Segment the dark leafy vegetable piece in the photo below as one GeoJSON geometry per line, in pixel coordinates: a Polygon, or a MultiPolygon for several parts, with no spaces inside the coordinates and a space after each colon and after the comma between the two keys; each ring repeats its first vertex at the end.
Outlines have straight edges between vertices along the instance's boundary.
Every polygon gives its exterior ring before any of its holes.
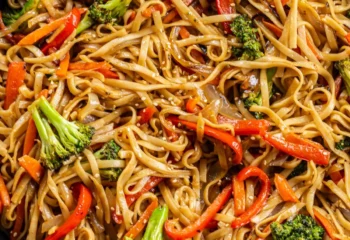
{"type": "Polygon", "coordinates": [[[336,63],[335,66],[339,71],[340,74],[344,81],[347,92],[350,97],[350,58],[346,58],[336,63]]]}
{"type": "Polygon", "coordinates": [[[307,162],[305,161],[301,161],[301,163],[289,174],[287,179],[291,179],[292,178],[300,175],[306,171],[307,169],[307,162]]]}
{"type": "Polygon", "coordinates": [[[335,146],[336,148],[336,149],[340,150],[344,150],[346,148],[350,147],[350,137],[346,137],[348,136],[344,137],[341,141],[337,142],[335,146]]]}
{"type": "MultiPolygon", "coordinates": [[[[8,26],[15,22],[17,20],[23,15],[27,12],[33,9],[36,9],[40,0],[28,0],[23,6],[21,9],[13,9],[9,7],[8,7],[3,11],[2,12],[3,20],[6,26],[8,26]]],[[[1,0],[4,1],[6,0],[1,0]]]]}

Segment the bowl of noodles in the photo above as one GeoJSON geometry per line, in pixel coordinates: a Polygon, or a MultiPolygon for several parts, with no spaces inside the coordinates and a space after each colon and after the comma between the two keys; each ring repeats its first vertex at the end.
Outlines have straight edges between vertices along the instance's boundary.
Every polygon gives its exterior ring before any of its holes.
{"type": "Polygon", "coordinates": [[[246,0],[90,0],[8,0],[1,2],[0,27],[0,227],[12,239],[44,239],[48,240],[71,239],[122,240],[139,239],[147,240],[180,239],[234,240],[291,239],[315,240],[328,239],[350,239],[350,225],[350,10],[348,1],[246,0]]]}

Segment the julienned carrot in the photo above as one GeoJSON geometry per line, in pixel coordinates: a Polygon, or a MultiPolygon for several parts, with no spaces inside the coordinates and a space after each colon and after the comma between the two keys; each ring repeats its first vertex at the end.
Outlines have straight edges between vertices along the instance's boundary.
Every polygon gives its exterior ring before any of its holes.
{"type": "Polygon", "coordinates": [[[142,11],[142,16],[146,18],[150,18],[152,16],[153,12],[157,11],[161,12],[163,9],[161,5],[159,4],[155,4],[142,11]]]}
{"type": "Polygon", "coordinates": [[[112,67],[109,63],[105,62],[73,62],[75,63],[70,63],[68,67],[68,70],[94,70],[99,72],[103,74],[105,77],[110,78],[119,78],[118,75],[110,70],[112,67]]]}
{"type": "Polygon", "coordinates": [[[9,206],[10,204],[10,198],[8,190],[4,181],[1,175],[0,176],[0,195],[1,201],[5,207],[9,206]]]}
{"type": "Polygon", "coordinates": [[[56,75],[59,77],[65,77],[67,74],[70,58],[70,56],[69,52],[67,52],[64,58],[60,63],[59,67],[56,71],[56,75]]]}
{"type": "Polygon", "coordinates": [[[349,44],[350,44],[350,31],[345,37],[349,44]]]}
{"type": "Polygon", "coordinates": [[[156,199],[151,202],[151,203],[146,209],[134,226],[127,232],[125,236],[133,239],[136,238],[145,227],[152,213],[158,206],[158,200],[156,199]]]}
{"type": "Polygon", "coordinates": [[[9,108],[11,104],[15,101],[18,95],[20,86],[23,85],[25,77],[26,72],[25,63],[23,62],[11,62],[9,66],[7,79],[6,84],[5,96],[4,107],[5,110],[9,108]]]}
{"type": "Polygon", "coordinates": [[[178,140],[179,136],[175,131],[168,130],[167,128],[164,128],[164,130],[169,140],[173,142],[178,140]]]}
{"type": "Polygon", "coordinates": [[[335,237],[336,231],[331,222],[324,216],[315,208],[313,208],[314,215],[316,219],[320,222],[325,229],[327,233],[332,240],[337,240],[339,239],[335,237]]]}
{"type": "Polygon", "coordinates": [[[288,182],[283,176],[279,174],[275,174],[274,182],[277,189],[281,197],[284,201],[297,202],[299,201],[293,190],[288,183],[288,182]]]}
{"type": "Polygon", "coordinates": [[[196,113],[200,111],[199,106],[198,108],[197,104],[199,101],[199,99],[197,98],[191,98],[193,99],[189,99],[186,104],[186,111],[190,113],[196,113]]]}
{"type": "Polygon", "coordinates": [[[164,23],[166,24],[172,22],[172,21],[178,14],[177,10],[175,9],[173,9],[164,17],[163,22],[164,23]]]}
{"type": "Polygon", "coordinates": [[[139,112],[138,114],[140,117],[139,123],[142,124],[148,123],[154,114],[155,112],[156,114],[157,110],[156,108],[152,106],[149,106],[145,108],[140,111],[139,112]]]}
{"type": "Polygon", "coordinates": [[[19,46],[30,45],[34,44],[35,43],[42,38],[46,36],[60,27],[65,24],[67,17],[67,16],[56,20],[32,32],[23,38],[18,44],[19,46]]]}
{"type": "Polygon", "coordinates": [[[272,23],[268,22],[263,19],[262,22],[264,25],[266,27],[278,37],[281,37],[282,33],[282,29],[278,28],[277,26],[272,23]]]}
{"type": "MultiPolygon", "coordinates": [[[[23,155],[28,155],[33,147],[37,136],[37,132],[35,124],[33,119],[31,118],[30,117],[28,124],[27,130],[26,131],[24,143],[23,148],[23,155]]],[[[48,95],[48,91],[49,90],[45,89],[38,94],[38,98],[39,98],[42,96],[44,96],[46,99],[48,95]]]]}
{"type": "Polygon", "coordinates": [[[314,44],[312,40],[308,34],[306,34],[306,41],[308,46],[313,53],[319,61],[320,60],[323,58],[319,55],[319,54],[318,50],[314,44]]]}
{"type": "Polygon", "coordinates": [[[182,39],[185,39],[190,37],[190,33],[189,32],[186,28],[187,27],[181,26],[180,29],[179,33],[182,39]]]}
{"type": "Polygon", "coordinates": [[[22,156],[24,157],[19,158],[19,165],[24,168],[33,179],[38,183],[39,183],[41,179],[44,175],[45,171],[44,169],[39,162],[35,159],[27,155],[22,156]]]}
{"type": "Polygon", "coordinates": [[[234,212],[235,216],[239,216],[245,212],[245,189],[244,182],[240,181],[238,181],[236,177],[233,177],[233,186],[234,204],[234,212]]]}
{"type": "Polygon", "coordinates": [[[25,215],[25,201],[24,197],[23,197],[19,205],[17,206],[16,211],[16,218],[14,226],[12,232],[11,230],[10,239],[12,240],[16,240],[19,235],[20,235],[20,231],[21,231],[25,215]]]}

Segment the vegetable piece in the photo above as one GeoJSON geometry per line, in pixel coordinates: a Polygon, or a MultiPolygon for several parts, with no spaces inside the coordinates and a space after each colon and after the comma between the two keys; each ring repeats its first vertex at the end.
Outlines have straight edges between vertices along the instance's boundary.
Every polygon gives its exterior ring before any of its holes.
{"type": "Polygon", "coordinates": [[[291,179],[292,178],[300,175],[306,171],[307,169],[307,162],[305,161],[301,161],[301,163],[289,174],[287,179],[291,179]]]}
{"type": "Polygon", "coordinates": [[[127,10],[131,0],[110,0],[106,1],[102,0],[97,0],[90,6],[89,10],[89,14],[88,12],[90,18],[97,23],[114,23],[118,21],[124,15],[127,10]]]}
{"type": "Polygon", "coordinates": [[[198,101],[199,103],[199,99],[197,98],[192,98],[188,100],[186,104],[186,111],[190,113],[198,113],[200,110],[198,106],[197,105],[198,101]]]}
{"type": "Polygon", "coordinates": [[[251,19],[246,15],[240,15],[234,19],[231,25],[232,32],[244,46],[240,49],[234,48],[233,52],[235,56],[242,60],[254,60],[263,57],[264,53],[261,51],[262,47],[256,36],[257,28],[254,28],[251,19]]]}
{"type": "Polygon", "coordinates": [[[297,202],[299,201],[293,190],[290,186],[287,180],[281,175],[276,173],[275,175],[274,182],[277,189],[281,197],[284,201],[297,202]]]}
{"type": "MultiPolygon", "coordinates": [[[[36,129],[34,120],[31,118],[30,117],[28,124],[27,130],[26,131],[24,143],[23,148],[23,155],[28,155],[33,147],[37,136],[37,129],[36,129]]],[[[43,89],[38,95],[39,99],[43,95],[46,99],[48,95],[48,91],[47,89],[43,89]]]]}
{"type": "Polygon", "coordinates": [[[152,17],[153,12],[160,11],[158,12],[162,12],[163,9],[161,5],[159,4],[155,4],[151,6],[146,9],[141,13],[143,17],[148,18],[152,17]]]}
{"type": "Polygon", "coordinates": [[[69,70],[94,70],[99,72],[103,74],[105,77],[110,78],[118,78],[118,75],[110,70],[112,67],[111,65],[106,62],[76,62],[74,63],[70,63],[68,69],[69,70]]]}
{"type": "Polygon", "coordinates": [[[262,22],[266,28],[267,28],[277,36],[278,38],[281,37],[282,33],[282,29],[279,28],[274,24],[264,20],[263,18],[262,22]]]}
{"type": "Polygon", "coordinates": [[[317,48],[314,44],[312,39],[311,38],[307,33],[306,35],[306,41],[308,46],[313,53],[316,57],[318,60],[322,60],[322,56],[320,56],[317,48]]]}
{"type": "Polygon", "coordinates": [[[340,74],[344,81],[345,86],[348,94],[350,97],[350,58],[346,58],[336,63],[335,66],[339,71],[340,74]]]}
{"type": "Polygon", "coordinates": [[[218,115],[217,120],[219,124],[224,124],[224,123],[228,124],[232,124],[234,126],[234,130],[236,135],[256,135],[260,133],[261,131],[266,132],[270,124],[268,121],[264,120],[242,120],[230,118],[222,115],[218,115]]]}
{"type": "Polygon", "coordinates": [[[91,205],[92,201],[92,195],[90,190],[85,186],[81,183],[75,183],[72,187],[73,194],[74,193],[79,193],[76,209],[75,207],[74,211],[62,225],[52,234],[47,236],[45,240],[59,240],[71,231],[75,229],[86,216],[87,215],[91,205]]]}
{"type": "Polygon", "coordinates": [[[150,218],[144,235],[142,239],[143,240],[162,240],[164,239],[163,232],[163,228],[164,224],[168,217],[168,207],[169,206],[165,205],[164,206],[160,206],[154,210],[150,218]]]}
{"type": "MultiPolygon", "coordinates": [[[[232,162],[235,164],[239,164],[241,163],[243,154],[242,149],[241,143],[237,140],[237,138],[229,133],[213,128],[209,126],[204,126],[204,133],[208,136],[212,137],[221,141],[229,146],[235,152],[235,156],[232,162]]],[[[197,123],[195,123],[180,119],[178,117],[172,116],[167,118],[167,120],[171,121],[174,125],[176,125],[180,123],[190,129],[195,130],[196,130],[197,126],[197,123]]]]}
{"type": "Polygon", "coordinates": [[[259,194],[255,202],[241,215],[232,221],[231,225],[232,228],[238,228],[243,226],[249,223],[252,217],[259,213],[265,204],[267,200],[268,196],[270,192],[270,181],[267,175],[260,168],[253,166],[248,166],[243,169],[238,173],[237,178],[238,181],[242,182],[248,178],[251,177],[258,177],[260,180],[262,184],[259,194]]]}
{"type": "Polygon", "coordinates": [[[46,36],[60,27],[64,24],[65,24],[67,17],[63,17],[63,18],[58,19],[30,33],[21,40],[18,44],[19,46],[32,45],[38,41],[39,40],[46,36]]]}
{"type": "Polygon", "coordinates": [[[26,66],[24,62],[11,62],[9,66],[6,84],[5,96],[4,107],[5,110],[9,108],[12,103],[16,101],[19,92],[19,88],[24,82],[26,71],[26,66]]]}
{"type": "Polygon", "coordinates": [[[286,135],[285,140],[292,143],[308,146],[320,149],[324,149],[322,145],[318,143],[308,139],[302,138],[299,136],[293,133],[290,133],[286,135]]]}
{"type": "Polygon", "coordinates": [[[262,137],[266,142],[279,150],[284,152],[294,157],[309,161],[313,161],[317,164],[326,165],[329,163],[330,153],[329,151],[322,149],[316,148],[312,146],[305,145],[292,143],[293,142],[288,142],[281,138],[279,138],[267,133],[262,133],[261,135],[262,137]]]}
{"type": "Polygon", "coordinates": [[[181,25],[179,33],[182,39],[186,39],[190,37],[190,34],[186,27],[182,26],[181,25]]]}
{"type": "Polygon", "coordinates": [[[164,17],[163,22],[164,23],[166,24],[172,22],[172,21],[178,14],[177,10],[175,9],[173,9],[164,17]]]}
{"type": "Polygon", "coordinates": [[[5,183],[3,178],[0,174],[0,197],[2,204],[6,207],[10,205],[10,196],[5,183]]]}
{"type": "Polygon", "coordinates": [[[230,197],[232,192],[232,185],[228,185],[228,186],[224,188],[222,192],[218,195],[212,203],[197,220],[193,223],[180,230],[175,229],[175,224],[173,220],[167,220],[165,223],[165,230],[168,236],[176,240],[181,239],[192,238],[202,230],[206,228],[211,221],[219,210],[223,207],[230,197]]]}
{"type": "Polygon", "coordinates": [[[41,1],[39,0],[29,0],[27,1],[26,1],[22,8],[14,9],[9,7],[2,11],[3,20],[6,26],[8,26],[12,24],[16,21],[23,15],[29,11],[37,8],[38,4],[41,1]]]}
{"type": "Polygon", "coordinates": [[[339,150],[344,150],[346,148],[350,147],[350,137],[346,136],[344,138],[335,144],[335,148],[339,150]]]}
{"type": "Polygon", "coordinates": [[[59,67],[56,71],[56,75],[59,77],[65,77],[67,74],[70,58],[70,55],[68,51],[64,58],[60,63],[59,67]]]}
{"type": "Polygon", "coordinates": [[[33,179],[38,183],[40,183],[40,181],[44,175],[45,174],[45,170],[44,169],[41,165],[40,162],[33,158],[27,155],[24,155],[24,156],[18,159],[19,165],[24,168],[33,179]]]}
{"type": "Polygon", "coordinates": [[[322,240],[324,233],[324,229],[316,223],[312,217],[298,214],[293,220],[288,221],[283,224],[277,222],[273,222],[270,226],[273,238],[275,240],[283,239],[284,240],[297,240],[295,239],[302,240],[322,240]]]}
{"type": "Polygon", "coordinates": [[[329,175],[332,180],[335,184],[339,184],[337,183],[344,178],[344,171],[336,171],[329,174],[329,175]]]}
{"type": "Polygon", "coordinates": [[[350,44],[350,32],[346,34],[345,37],[349,44],[350,44]]]}
{"type": "MultiPolygon", "coordinates": [[[[219,14],[230,14],[234,13],[234,10],[233,6],[234,4],[232,0],[216,0],[216,7],[219,14]]],[[[223,22],[224,33],[229,34],[227,33],[231,33],[230,24],[228,21],[227,22],[223,22]]]]}
{"type": "Polygon", "coordinates": [[[337,240],[339,239],[335,237],[336,231],[336,230],[330,221],[318,211],[317,210],[316,208],[313,208],[315,218],[320,222],[326,231],[329,236],[332,240],[337,240]]]}
{"type": "Polygon", "coordinates": [[[234,212],[235,216],[239,216],[243,214],[245,211],[245,189],[244,182],[242,181],[238,181],[236,177],[233,177],[233,186],[234,204],[234,212]]]}
{"type": "MultiPolygon", "coordinates": [[[[110,140],[110,141],[104,144],[101,149],[95,152],[94,155],[97,159],[104,160],[110,160],[117,159],[119,150],[121,149],[119,145],[118,146],[114,140],[110,140]]],[[[116,181],[123,170],[119,168],[107,168],[105,169],[100,169],[100,176],[104,179],[105,179],[109,181],[116,181]]]]}
{"type": "Polygon", "coordinates": [[[79,23],[76,29],[76,33],[77,35],[89,28],[94,24],[94,21],[90,18],[89,13],[90,15],[89,10],[84,16],[82,20],[79,23]]]}
{"type": "Polygon", "coordinates": [[[158,200],[156,199],[151,202],[151,203],[140,217],[133,227],[131,227],[129,231],[124,235],[127,237],[129,237],[133,239],[136,238],[145,227],[147,222],[151,216],[152,212],[157,208],[158,204],[158,200]]]}
{"type": "Polygon", "coordinates": [[[58,49],[62,46],[64,42],[73,32],[77,27],[80,21],[81,16],[80,12],[77,8],[73,8],[71,12],[69,14],[65,23],[65,28],[50,42],[44,45],[44,47],[40,50],[46,55],[49,53],[50,49],[58,49]]]}
{"type": "Polygon", "coordinates": [[[14,240],[18,239],[19,234],[20,235],[22,227],[24,221],[25,213],[25,200],[23,196],[20,202],[17,206],[16,211],[16,218],[13,229],[10,233],[10,240],[14,240]]]}
{"type": "Polygon", "coordinates": [[[149,106],[145,108],[138,112],[138,114],[140,117],[139,123],[142,124],[148,123],[156,112],[157,110],[156,108],[152,106],[149,106]]]}
{"type": "Polygon", "coordinates": [[[173,142],[178,140],[179,136],[175,131],[169,130],[166,128],[164,128],[165,133],[169,140],[173,142]]]}
{"type": "Polygon", "coordinates": [[[42,143],[40,157],[44,165],[50,169],[55,169],[59,168],[64,160],[73,155],[78,154],[84,150],[86,146],[88,146],[94,133],[94,128],[77,122],[70,122],[62,117],[50,104],[43,96],[29,107],[30,110],[42,143]],[[51,125],[54,127],[56,134],[52,131],[51,125]],[[45,117],[42,117],[39,112],[39,108],[42,113],[45,117]]]}

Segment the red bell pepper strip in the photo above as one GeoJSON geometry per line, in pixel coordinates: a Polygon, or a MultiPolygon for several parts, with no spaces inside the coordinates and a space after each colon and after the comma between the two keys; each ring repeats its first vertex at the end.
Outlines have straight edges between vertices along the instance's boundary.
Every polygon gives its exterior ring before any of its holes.
{"type": "Polygon", "coordinates": [[[329,151],[311,146],[299,144],[292,143],[287,141],[282,138],[279,138],[267,133],[262,133],[261,136],[267,143],[281,151],[286,153],[297,158],[298,158],[309,161],[313,161],[317,164],[323,165],[327,165],[329,163],[330,153],[329,151]]]}
{"type": "Polygon", "coordinates": [[[225,124],[223,123],[231,124],[234,126],[234,130],[236,135],[256,135],[260,133],[261,131],[265,133],[270,125],[269,121],[263,120],[242,120],[229,118],[225,116],[221,115],[218,115],[217,120],[219,124],[225,124]]]}
{"type": "Polygon", "coordinates": [[[338,239],[336,236],[335,238],[336,230],[330,221],[318,211],[317,212],[316,208],[313,208],[314,215],[316,219],[320,222],[326,231],[329,237],[333,240],[338,240],[338,239]]]}
{"type": "Polygon", "coordinates": [[[21,232],[22,227],[25,215],[25,201],[24,196],[21,200],[20,204],[17,206],[16,211],[16,218],[15,223],[13,229],[10,233],[10,239],[12,240],[16,240],[19,236],[21,232]]]}
{"type": "Polygon", "coordinates": [[[324,149],[324,147],[320,144],[316,142],[312,141],[308,139],[303,138],[293,133],[290,133],[286,135],[285,140],[289,142],[297,144],[302,145],[313,147],[319,149],[324,149]]]}
{"type": "Polygon", "coordinates": [[[215,216],[218,211],[223,207],[230,197],[232,193],[232,185],[229,185],[223,189],[223,190],[216,198],[213,202],[197,220],[193,223],[187,226],[181,230],[177,230],[174,226],[175,224],[173,220],[167,220],[165,223],[165,230],[167,235],[171,238],[175,240],[190,238],[194,237],[197,234],[202,230],[206,228],[215,216]]]}
{"type": "Polygon", "coordinates": [[[79,9],[75,8],[73,8],[71,12],[70,12],[65,24],[65,28],[49,43],[46,44],[42,49],[42,51],[45,55],[48,54],[50,49],[59,49],[67,38],[71,35],[76,28],[80,21],[81,15],[79,9]]]}
{"type": "Polygon", "coordinates": [[[156,199],[151,202],[151,203],[146,209],[134,226],[130,228],[130,230],[124,235],[133,239],[134,239],[139,235],[141,231],[145,228],[146,224],[151,216],[153,211],[158,207],[158,200],[156,199]]]}
{"type": "MultiPolygon", "coordinates": [[[[219,14],[230,14],[234,13],[234,11],[233,4],[234,4],[232,0],[216,0],[216,7],[219,14]]],[[[226,34],[231,33],[230,22],[226,21],[228,22],[223,22],[223,25],[224,31],[226,34]]]]}
{"type": "Polygon", "coordinates": [[[244,213],[237,218],[232,221],[231,225],[232,228],[238,228],[243,226],[249,223],[252,217],[259,213],[265,204],[269,195],[271,186],[270,181],[268,177],[265,172],[263,172],[260,168],[253,166],[248,166],[240,171],[237,176],[237,180],[242,182],[248,178],[251,177],[258,177],[260,180],[262,184],[259,195],[258,196],[255,202],[244,213]]]}
{"type": "Polygon", "coordinates": [[[244,182],[242,181],[238,181],[236,177],[234,177],[232,183],[233,187],[234,205],[234,212],[235,216],[239,216],[245,212],[245,189],[244,182]]]}
{"type": "MultiPolygon", "coordinates": [[[[125,196],[126,200],[128,206],[130,206],[143,194],[148,192],[155,187],[161,182],[165,179],[161,177],[151,176],[147,182],[140,191],[134,194],[128,195],[125,196]]],[[[122,216],[114,212],[112,215],[113,220],[117,223],[120,224],[122,223],[122,216]]]]}
{"type": "Polygon", "coordinates": [[[78,194],[79,193],[77,205],[74,211],[62,225],[52,234],[47,236],[45,240],[58,240],[62,238],[66,235],[71,231],[75,229],[86,216],[88,212],[91,205],[92,199],[92,195],[90,190],[81,183],[77,183],[72,186],[73,195],[74,193],[78,194]]]}
{"type": "Polygon", "coordinates": [[[288,182],[283,176],[279,174],[275,174],[274,182],[277,189],[281,197],[284,201],[297,202],[299,201],[293,190],[288,183],[288,182]]]}
{"type": "Polygon", "coordinates": [[[154,114],[157,110],[155,107],[151,106],[145,108],[140,111],[139,111],[138,115],[141,117],[139,121],[140,124],[144,124],[149,122],[150,121],[154,114]]]}
{"type": "Polygon", "coordinates": [[[178,140],[179,136],[175,131],[169,130],[166,128],[164,128],[165,133],[169,140],[173,142],[178,140]]]}
{"type": "MultiPolygon", "coordinates": [[[[208,126],[204,126],[204,131],[205,135],[212,137],[221,141],[226,144],[235,152],[235,156],[233,160],[233,164],[240,164],[242,160],[243,154],[242,146],[241,144],[236,137],[224,131],[208,126]]],[[[195,130],[197,129],[197,123],[186,121],[174,116],[170,116],[167,120],[171,121],[172,123],[176,125],[180,123],[190,129],[195,130]]]]}
{"type": "Polygon", "coordinates": [[[6,84],[5,96],[4,107],[5,110],[9,108],[11,104],[15,101],[18,95],[20,86],[23,85],[25,77],[26,71],[26,66],[24,62],[11,62],[9,66],[7,79],[6,84]]]}

